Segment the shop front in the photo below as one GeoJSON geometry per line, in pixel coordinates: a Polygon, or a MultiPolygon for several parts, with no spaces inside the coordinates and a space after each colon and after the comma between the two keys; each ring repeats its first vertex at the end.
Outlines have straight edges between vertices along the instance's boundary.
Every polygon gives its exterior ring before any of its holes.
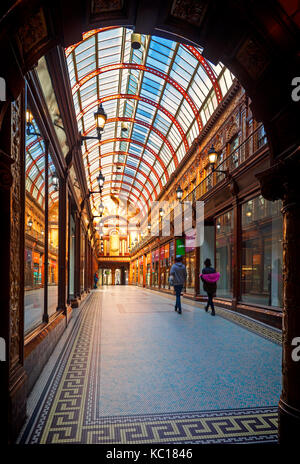
{"type": "Polygon", "coordinates": [[[166,289],[170,289],[169,279],[170,265],[170,243],[166,243],[164,247],[165,248],[164,252],[165,266],[165,283],[164,288],[166,289]]]}
{"type": "Polygon", "coordinates": [[[159,249],[157,249],[152,252],[152,287],[157,288],[159,287],[159,249]]]}
{"type": "Polygon", "coordinates": [[[231,299],[233,295],[233,227],[234,221],[233,210],[229,210],[228,212],[216,218],[216,268],[219,273],[220,271],[220,279],[218,283],[218,287],[217,296],[219,297],[231,299]]]}
{"type": "Polygon", "coordinates": [[[270,306],[277,308],[283,307],[283,299],[282,260],[283,256],[282,241],[282,235],[283,227],[281,209],[281,201],[271,202],[265,200],[262,196],[258,196],[242,204],[241,222],[242,232],[242,253],[241,260],[242,264],[241,281],[241,298],[243,302],[251,304],[270,306]]]}
{"type": "Polygon", "coordinates": [[[151,253],[148,253],[146,257],[146,286],[149,287],[151,286],[151,253]]]}
{"type": "Polygon", "coordinates": [[[160,271],[160,288],[165,288],[165,275],[166,271],[165,260],[165,249],[164,245],[160,247],[159,253],[160,267],[159,265],[160,271]]]}
{"type": "Polygon", "coordinates": [[[139,259],[139,285],[142,286],[144,285],[144,259],[142,255],[139,259]]]}
{"type": "Polygon", "coordinates": [[[187,274],[186,285],[186,293],[193,294],[195,293],[195,289],[196,267],[196,254],[195,250],[196,234],[196,229],[192,229],[186,233],[185,248],[185,261],[187,274]]]}

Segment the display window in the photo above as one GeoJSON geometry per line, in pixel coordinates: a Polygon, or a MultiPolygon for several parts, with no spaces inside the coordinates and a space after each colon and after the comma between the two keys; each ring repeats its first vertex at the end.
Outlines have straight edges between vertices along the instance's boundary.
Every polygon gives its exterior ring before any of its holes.
{"type": "Polygon", "coordinates": [[[275,307],[282,308],[283,304],[283,290],[282,267],[283,252],[282,245],[283,227],[282,216],[280,210],[282,205],[281,201],[272,202],[265,199],[261,196],[259,196],[242,204],[242,250],[241,293],[242,301],[250,303],[275,307]]]}
{"type": "Polygon", "coordinates": [[[220,279],[217,286],[217,295],[226,298],[232,298],[233,290],[233,210],[230,210],[216,219],[216,269],[220,274],[220,279]]]}
{"type": "Polygon", "coordinates": [[[54,314],[57,309],[58,303],[58,264],[59,242],[59,193],[55,168],[50,153],[48,159],[48,257],[48,306],[47,308],[48,316],[54,314]]]}
{"type": "Polygon", "coordinates": [[[24,330],[25,334],[36,328],[43,321],[44,307],[44,265],[45,243],[45,200],[46,196],[45,187],[45,146],[42,138],[35,134],[39,133],[39,129],[34,119],[32,121],[30,136],[26,130],[25,147],[25,185],[26,189],[25,194],[25,242],[24,277],[24,330]]]}
{"type": "Polygon", "coordinates": [[[186,233],[185,254],[185,262],[187,274],[186,285],[186,292],[194,294],[195,288],[195,248],[196,234],[196,230],[192,229],[186,233]]]}
{"type": "Polygon", "coordinates": [[[165,263],[165,248],[163,245],[160,249],[159,253],[160,265],[160,286],[161,288],[165,288],[165,274],[166,270],[165,263]]]}

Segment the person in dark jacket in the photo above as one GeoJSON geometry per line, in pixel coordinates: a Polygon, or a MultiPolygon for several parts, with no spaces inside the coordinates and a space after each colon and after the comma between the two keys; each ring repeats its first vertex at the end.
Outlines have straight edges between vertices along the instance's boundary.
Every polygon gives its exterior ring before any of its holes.
{"type": "Polygon", "coordinates": [[[213,300],[213,298],[216,294],[217,286],[217,282],[220,278],[220,274],[211,266],[211,262],[209,258],[204,261],[205,268],[202,269],[202,273],[200,275],[201,279],[203,283],[203,290],[207,293],[208,297],[207,306],[206,304],[205,311],[207,312],[210,305],[211,307],[211,315],[214,316],[215,314],[215,310],[213,300]]]}
{"type": "Polygon", "coordinates": [[[182,262],[182,257],[181,255],[177,255],[175,259],[175,262],[172,266],[170,272],[170,284],[174,286],[174,288],[176,296],[175,311],[179,310],[177,311],[180,315],[182,311],[181,304],[181,300],[180,298],[183,287],[184,286],[187,275],[186,268],[184,264],[182,262]]]}
{"type": "Polygon", "coordinates": [[[98,288],[97,287],[97,285],[99,278],[98,279],[98,274],[96,271],[94,274],[94,289],[98,288]]]}

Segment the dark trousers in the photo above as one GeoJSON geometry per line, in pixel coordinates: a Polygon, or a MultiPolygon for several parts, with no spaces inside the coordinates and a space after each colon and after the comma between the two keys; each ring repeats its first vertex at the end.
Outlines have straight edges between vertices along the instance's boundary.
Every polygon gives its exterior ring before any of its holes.
{"type": "Polygon", "coordinates": [[[176,301],[175,306],[180,312],[181,310],[181,299],[180,299],[182,288],[183,290],[183,285],[174,285],[174,288],[176,296],[176,301]]]}
{"type": "Polygon", "coordinates": [[[208,307],[210,306],[212,310],[213,313],[214,311],[213,295],[214,294],[207,293],[208,297],[207,306],[206,304],[206,309],[210,308],[208,307]]]}

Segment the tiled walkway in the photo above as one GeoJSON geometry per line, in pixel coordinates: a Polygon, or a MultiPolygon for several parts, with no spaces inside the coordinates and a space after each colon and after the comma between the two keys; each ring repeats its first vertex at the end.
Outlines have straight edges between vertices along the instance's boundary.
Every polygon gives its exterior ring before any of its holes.
{"type": "Polygon", "coordinates": [[[185,300],[181,316],[174,311],[173,297],[140,288],[115,286],[93,291],[70,325],[29,399],[29,420],[20,437],[20,443],[211,443],[276,441],[277,421],[277,404],[280,396],[281,362],[280,332],[217,307],[216,318],[203,310],[203,305],[185,300]]]}

